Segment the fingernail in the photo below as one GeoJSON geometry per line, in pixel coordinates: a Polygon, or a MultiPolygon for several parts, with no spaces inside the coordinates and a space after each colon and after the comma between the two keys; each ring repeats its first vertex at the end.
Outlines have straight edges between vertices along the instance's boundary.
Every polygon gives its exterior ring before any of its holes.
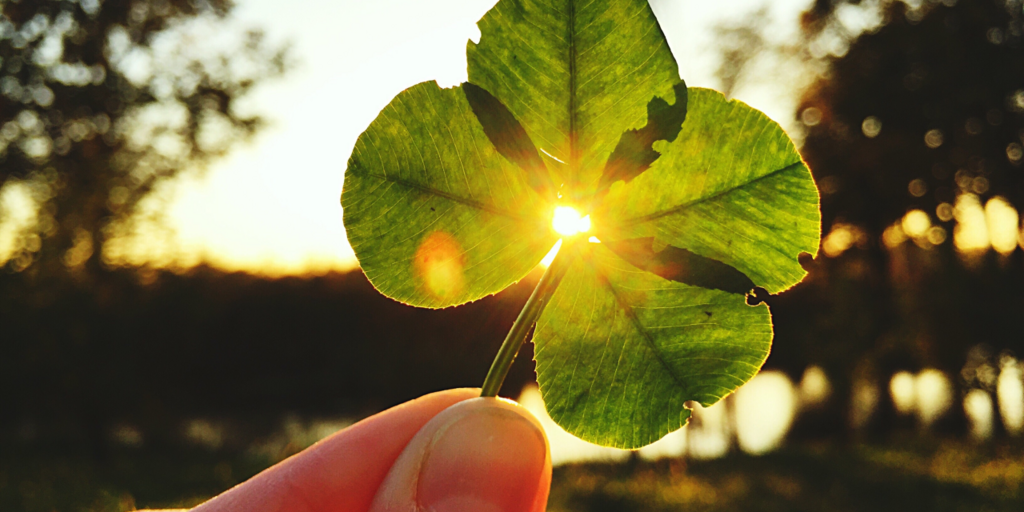
{"type": "Polygon", "coordinates": [[[433,512],[528,512],[532,510],[545,466],[547,449],[544,436],[537,425],[516,412],[505,408],[493,407],[465,415],[438,431],[434,436],[420,468],[417,489],[416,500],[422,509],[433,512]]]}

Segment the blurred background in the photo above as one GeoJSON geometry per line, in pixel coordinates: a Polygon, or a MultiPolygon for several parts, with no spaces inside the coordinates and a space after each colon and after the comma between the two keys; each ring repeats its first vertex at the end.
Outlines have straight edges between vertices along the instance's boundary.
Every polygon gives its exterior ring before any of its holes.
{"type": "MultiPolygon", "coordinates": [[[[339,199],[346,160],[357,137],[396,93],[426,79],[450,86],[466,79],[465,44],[494,0],[306,0],[2,0],[0,23],[0,511],[121,511],[197,504],[356,420],[426,392],[478,384],[539,274],[481,302],[438,312],[405,307],[376,293],[360,272],[344,236],[339,199]]],[[[651,0],[689,86],[715,87],[768,113],[795,138],[822,192],[823,246],[804,283],[770,300],[777,335],[764,372],[719,405],[697,411],[690,426],[637,453],[597,448],[567,436],[547,419],[534,383],[530,348],[522,353],[502,391],[532,409],[548,426],[556,468],[550,510],[919,510],[1024,510],[1024,284],[1024,239],[1018,207],[1024,206],[1024,7],[1021,0],[738,0],[727,5],[693,0],[651,0]]]]}

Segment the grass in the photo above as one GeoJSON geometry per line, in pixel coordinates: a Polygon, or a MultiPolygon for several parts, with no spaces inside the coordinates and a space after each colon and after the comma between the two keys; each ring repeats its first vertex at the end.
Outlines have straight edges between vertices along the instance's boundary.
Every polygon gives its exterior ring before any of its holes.
{"type": "Polygon", "coordinates": [[[977,511],[1024,511],[1024,451],[1014,446],[982,447],[959,441],[916,441],[888,446],[859,445],[843,449],[821,444],[790,447],[759,457],[736,454],[713,461],[672,460],[647,463],[637,460],[621,465],[576,465],[556,469],[549,508],[552,512],[571,511],[755,511],[759,512],[788,511],[926,511],[930,512],[977,511]]]}
{"type": "MultiPolygon", "coordinates": [[[[883,445],[800,444],[758,457],[738,453],[711,461],[673,460],[646,462],[635,458],[621,464],[581,464],[556,467],[549,508],[552,512],[573,511],[786,511],[930,511],[1024,511],[1024,447],[1019,442],[978,445],[963,441],[910,438],[883,445]]],[[[253,475],[265,467],[302,448],[296,443],[270,449],[241,449],[118,447],[101,462],[75,450],[41,449],[4,450],[0,458],[0,510],[35,512],[123,512],[141,508],[189,507],[253,475]]]]}

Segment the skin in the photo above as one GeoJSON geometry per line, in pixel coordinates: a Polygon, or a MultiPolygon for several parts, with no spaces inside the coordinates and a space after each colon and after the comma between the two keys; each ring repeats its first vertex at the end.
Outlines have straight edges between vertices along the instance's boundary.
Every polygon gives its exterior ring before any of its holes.
{"type": "Polygon", "coordinates": [[[494,398],[479,398],[479,389],[456,389],[430,394],[377,414],[339,432],[195,508],[194,512],[463,512],[544,512],[551,480],[551,462],[548,442],[539,423],[528,411],[513,402],[494,398]]]}

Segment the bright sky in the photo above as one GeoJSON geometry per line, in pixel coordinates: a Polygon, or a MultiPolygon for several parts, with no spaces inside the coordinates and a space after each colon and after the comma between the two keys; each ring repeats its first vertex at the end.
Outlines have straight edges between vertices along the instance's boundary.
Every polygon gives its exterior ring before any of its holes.
{"type": "MultiPolygon", "coordinates": [[[[445,87],[466,80],[465,41],[479,35],[475,22],[496,2],[492,0],[240,0],[233,23],[263,28],[273,41],[292,43],[293,54],[299,65],[282,79],[257,90],[251,105],[272,122],[253,142],[215,164],[201,179],[184,179],[178,184],[176,198],[167,213],[178,237],[181,263],[202,259],[227,269],[287,274],[352,268],[357,264],[345,238],[339,201],[346,161],[358,136],[398,92],[421,81],[436,79],[445,87]]],[[[726,4],[701,0],[651,0],[689,86],[716,87],[713,71],[717,61],[712,28],[767,5],[771,18],[770,36],[785,39],[796,33],[799,13],[808,6],[810,0],[734,0],[726,4]]],[[[796,77],[779,76],[736,92],[737,97],[762,110],[788,128],[792,123],[796,77]]]]}

